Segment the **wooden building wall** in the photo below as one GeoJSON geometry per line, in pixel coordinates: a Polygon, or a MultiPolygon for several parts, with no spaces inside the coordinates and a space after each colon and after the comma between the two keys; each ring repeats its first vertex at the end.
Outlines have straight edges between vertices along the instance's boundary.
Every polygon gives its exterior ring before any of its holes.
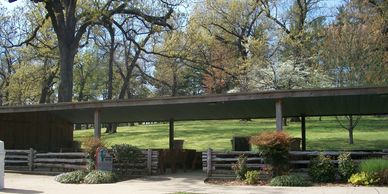
{"type": "Polygon", "coordinates": [[[16,113],[0,114],[0,140],[4,141],[5,147],[7,149],[26,149],[33,148],[39,151],[57,151],[63,148],[69,148],[72,146],[73,138],[73,124],[58,117],[51,113],[45,112],[29,112],[27,113],[16,113]]]}

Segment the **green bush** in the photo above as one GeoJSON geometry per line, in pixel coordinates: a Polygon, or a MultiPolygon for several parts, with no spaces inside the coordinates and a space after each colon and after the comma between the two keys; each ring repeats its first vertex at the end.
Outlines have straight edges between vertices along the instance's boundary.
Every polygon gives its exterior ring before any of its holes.
{"type": "Polygon", "coordinates": [[[351,153],[341,153],[338,157],[338,172],[341,179],[345,181],[349,179],[351,175],[357,172],[357,167],[353,160],[351,159],[350,154],[351,153]]]}
{"type": "Polygon", "coordinates": [[[93,170],[88,174],[86,175],[84,179],[84,183],[89,184],[96,184],[109,183],[113,183],[118,181],[118,178],[116,174],[112,172],[108,171],[93,170]]]}
{"type": "Polygon", "coordinates": [[[367,159],[369,160],[365,160],[360,163],[360,171],[363,172],[374,173],[378,173],[382,172],[387,169],[388,169],[388,160],[384,159],[367,159]]]}
{"type": "Polygon", "coordinates": [[[245,180],[245,175],[247,172],[247,168],[246,164],[247,158],[245,155],[240,155],[238,159],[237,163],[233,164],[232,167],[233,171],[235,172],[236,178],[236,179],[241,180],[245,180]]]}
{"type": "Polygon", "coordinates": [[[245,180],[243,181],[247,184],[251,185],[256,184],[258,183],[259,175],[260,174],[259,171],[247,171],[245,175],[245,180]]]}
{"type": "Polygon", "coordinates": [[[250,142],[252,145],[256,145],[260,154],[263,158],[265,163],[273,165],[273,173],[276,175],[280,175],[287,171],[288,164],[289,152],[290,137],[287,133],[274,131],[267,131],[251,137],[250,142]]]}
{"type": "Polygon", "coordinates": [[[311,161],[309,167],[309,174],[312,179],[313,182],[322,182],[324,183],[329,182],[333,182],[335,179],[336,170],[334,166],[331,162],[331,161],[330,157],[327,157],[322,154],[320,154],[320,155],[312,160],[311,161]]]}
{"type": "Polygon", "coordinates": [[[359,173],[354,174],[349,178],[348,182],[354,185],[373,185],[378,183],[379,181],[379,179],[377,175],[378,174],[366,172],[361,172],[359,173]]]}
{"type": "Polygon", "coordinates": [[[311,184],[312,183],[306,180],[306,179],[301,176],[295,175],[282,175],[284,176],[279,176],[275,177],[270,181],[269,185],[272,186],[310,186],[311,184]]]}
{"type": "Polygon", "coordinates": [[[117,144],[112,146],[112,152],[116,159],[121,161],[126,160],[134,162],[135,161],[142,157],[143,155],[140,149],[135,146],[134,146],[127,144],[117,144]]]}
{"type": "Polygon", "coordinates": [[[68,184],[77,184],[82,183],[84,179],[87,174],[87,172],[80,170],[71,172],[65,173],[63,173],[55,177],[55,180],[58,182],[68,184]]]}

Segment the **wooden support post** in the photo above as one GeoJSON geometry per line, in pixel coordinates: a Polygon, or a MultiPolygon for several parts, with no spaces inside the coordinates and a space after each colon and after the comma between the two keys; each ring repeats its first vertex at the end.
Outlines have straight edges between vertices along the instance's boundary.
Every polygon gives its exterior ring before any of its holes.
{"type": "Polygon", "coordinates": [[[29,151],[28,158],[28,162],[29,170],[32,171],[33,171],[34,167],[34,162],[35,152],[33,148],[30,148],[29,151]]]}
{"type": "Polygon", "coordinates": [[[147,152],[147,165],[148,175],[152,175],[152,149],[148,149],[147,152]]]}
{"type": "Polygon", "coordinates": [[[207,152],[207,159],[206,157],[207,161],[207,177],[210,177],[212,174],[212,150],[210,147],[207,152]]]}
{"type": "Polygon", "coordinates": [[[96,109],[94,113],[94,137],[99,139],[101,136],[101,113],[99,109],[96,109]]]}
{"type": "Polygon", "coordinates": [[[279,131],[283,131],[282,114],[282,103],[281,99],[278,99],[275,104],[276,112],[276,130],[279,131]]]}
{"type": "Polygon", "coordinates": [[[306,116],[302,115],[301,120],[301,130],[302,146],[302,151],[305,151],[306,149],[306,128],[305,121],[305,117],[306,116]]]}
{"type": "Polygon", "coordinates": [[[172,119],[170,119],[169,124],[169,149],[172,150],[174,149],[174,120],[172,119]]]}

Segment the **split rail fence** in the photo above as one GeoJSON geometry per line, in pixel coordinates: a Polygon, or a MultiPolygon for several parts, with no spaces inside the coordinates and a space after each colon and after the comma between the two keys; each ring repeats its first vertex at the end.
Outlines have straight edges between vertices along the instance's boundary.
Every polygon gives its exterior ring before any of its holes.
{"type": "MultiPolygon", "coordinates": [[[[6,150],[5,161],[5,168],[11,170],[17,170],[32,171],[36,170],[43,171],[49,170],[51,171],[54,169],[61,171],[78,170],[86,169],[88,165],[88,154],[81,152],[74,152],[52,153],[39,153],[32,148],[28,150],[6,150]]],[[[122,171],[124,170],[126,173],[133,174],[158,174],[158,164],[159,160],[158,155],[158,151],[154,151],[150,149],[146,150],[142,150],[142,156],[135,162],[129,162],[121,161],[119,162],[114,160],[113,165],[113,170],[122,171]]]]}
{"type": "MultiPolygon", "coordinates": [[[[216,152],[210,149],[205,152],[202,152],[202,162],[203,170],[207,175],[207,177],[228,179],[229,178],[234,178],[235,176],[232,167],[238,160],[239,155],[245,155],[247,158],[247,168],[250,170],[255,170],[262,169],[269,166],[263,162],[263,158],[257,153],[249,151],[216,152]]],[[[292,169],[298,171],[306,171],[311,159],[317,156],[321,153],[331,158],[333,163],[336,164],[338,163],[337,157],[343,152],[335,151],[327,151],[323,152],[315,151],[289,151],[289,164],[292,169]]],[[[365,159],[372,158],[388,158],[388,149],[383,151],[355,151],[349,152],[351,157],[354,161],[359,162],[365,159]]]]}

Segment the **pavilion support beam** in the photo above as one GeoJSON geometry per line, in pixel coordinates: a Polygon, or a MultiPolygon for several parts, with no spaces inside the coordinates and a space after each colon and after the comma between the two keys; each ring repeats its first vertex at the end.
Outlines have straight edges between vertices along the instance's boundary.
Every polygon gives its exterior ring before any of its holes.
{"type": "Polygon", "coordinates": [[[169,121],[169,149],[172,150],[174,149],[174,121],[175,120],[171,119],[169,121]]]}
{"type": "Polygon", "coordinates": [[[305,151],[306,149],[306,130],[305,117],[303,114],[301,117],[301,135],[302,143],[301,141],[302,147],[302,151],[305,151]]]}
{"type": "Polygon", "coordinates": [[[276,130],[279,131],[283,131],[283,126],[282,119],[283,121],[282,107],[282,103],[281,99],[277,99],[279,100],[276,100],[275,106],[276,110],[276,130]]]}
{"type": "Polygon", "coordinates": [[[95,109],[94,114],[94,137],[100,139],[101,135],[101,113],[100,109],[95,109]]]}

